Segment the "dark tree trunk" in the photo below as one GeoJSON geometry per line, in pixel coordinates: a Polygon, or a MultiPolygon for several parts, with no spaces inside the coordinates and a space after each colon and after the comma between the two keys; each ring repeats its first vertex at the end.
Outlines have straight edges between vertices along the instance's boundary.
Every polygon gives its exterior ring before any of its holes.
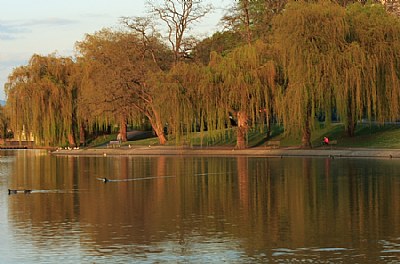
{"type": "Polygon", "coordinates": [[[302,143],[301,147],[304,148],[310,148],[312,147],[311,142],[311,130],[310,126],[311,110],[311,106],[308,106],[306,115],[305,120],[303,131],[302,139],[302,143]]]}
{"type": "Polygon", "coordinates": [[[351,99],[349,99],[348,104],[347,121],[346,127],[346,131],[349,137],[353,137],[355,134],[355,130],[356,124],[354,116],[353,105],[351,99]]]}
{"type": "Polygon", "coordinates": [[[347,129],[347,133],[349,137],[354,137],[355,133],[355,129],[356,125],[354,121],[352,120],[348,120],[347,129]]]}
{"type": "Polygon", "coordinates": [[[348,118],[346,126],[346,130],[349,137],[354,137],[355,133],[356,122],[355,122],[353,117],[350,112],[350,114],[348,114],[348,118]]]}
{"type": "Polygon", "coordinates": [[[303,129],[302,144],[302,148],[311,148],[311,132],[309,126],[303,129]]]}
{"type": "Polygon", "coordinates": [[[79,130],[79,134],[80,144],[81,146],[85,146],[86,138],[86,127],[85,122],[81,122],[81,124],[79,130]]]}

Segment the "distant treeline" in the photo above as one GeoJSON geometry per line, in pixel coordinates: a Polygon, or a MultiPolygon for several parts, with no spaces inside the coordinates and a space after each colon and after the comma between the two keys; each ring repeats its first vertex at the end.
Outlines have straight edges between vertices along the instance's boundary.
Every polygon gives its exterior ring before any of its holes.
{"type": "Polygon", "coordinates": [[[194,1],[165,0],[162,6],[151,6],[151,17],[128,17],[120,19],[124,28],[120,30],[103,29],[76,43],[77,57],[62,57],[52,54],[47,56],[33,55],[28,64],[14,69],[5,86],[7,96],[3,124],[16,133],[33,133],[39,145],[82,145],[94,134],[117,127],[125,141],[127,125],[152,128],[158,137],[160,144],[165,144],[169,138],[177,138],[195,131],[222,131],[235,125],[238,148],[245,148],[247,131],[254,126],[265,127],[267,136],[272,123],[279,122],[284,128],[286,134],[301,136],[303,147],[310,147],[311,133],[319,122],[331,123],[332,116],[344,123],[348,134],[353,136],[358,120],[365,118],[380,122],[399,120],[400,111],[400,22],[398,17],[386,11],[383,5],[373,3],[342,5],[328,1],[237,1],[235,6],[222,18],[226,29],[200,41],[188,35],[187,30],[195,22],[209,12],[211,8],[194,1]],[[155,27],[156,19],[166,24],[167,33],[164,37],[155,27]],[[181,8],[176,8],[179,1],[181,8]]]}

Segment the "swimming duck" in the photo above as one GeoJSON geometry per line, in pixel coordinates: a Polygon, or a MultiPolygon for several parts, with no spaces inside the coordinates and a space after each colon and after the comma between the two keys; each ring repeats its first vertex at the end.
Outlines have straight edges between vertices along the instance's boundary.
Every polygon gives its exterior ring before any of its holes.
{"type": "Polygon", "coordinates": [[[109,182],[109,179],[105,178],[103,178],[103,182],[105,183],[109,182]]]}
{"type": "Polygon", "coordinates": [[[32,191],[33,190],[25,189],[24,192],[26,194],[30,194],[32,191]]]}
{"type": "Polygon", "coordinates": [[[8,193],[9,195],[12,194],[16,194],[17,192],[17,190],[8,189],[8,193]]]}

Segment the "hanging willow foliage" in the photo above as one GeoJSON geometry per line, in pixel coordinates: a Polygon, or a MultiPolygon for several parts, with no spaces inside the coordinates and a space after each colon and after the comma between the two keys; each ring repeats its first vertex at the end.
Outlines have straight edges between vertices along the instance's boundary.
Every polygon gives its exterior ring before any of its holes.
{"type": "Polygon", "coordinates": [[[399,114],[399,19],[387,14],[382,6],[374,4],[363,5],[359,4],[350,5],[347,10],[332,3],[326,2],[307,3],[301,2],[293,2],[288,5],[284,13],[276,18],[274,22],[274,39],[277,51],[277,59],[282,66],[286,80],[282,86],[283,96],[276,110],[284,122],[286,132],[303,133],[303,146],[310,146],[311,130],[315,123],[316,114],[324,113],[329,121],[331,109],[336,109],[341,120],[345,122],[349,135],[353,135],[357,120],[366,117],[373,120],[381,121],[396,120],[399,114]]]}
{"type": "Polygon", "coordinates": [[[311,147],[311,131],[315,124],[315,115],[322,112],[330,113],[333,106],[333,88],[342,85],[340,58],[341,52],[346,46],[346,37],[348,30],[345,18],[345,10],[338,5],[328,2],[314,3],[292,2],[287,5],[286,10],[274,20],[274,30],[273,37],[275,44],[277,59],[282,66],[286,81],[282,88],[283,95],[277,106],[276,111],[284,123],[286,132],[290,134],[302,134],[302,141],[303,147],[311,147]]]}
{"type": "Polygon", "coordinates": [[[262,41],[258,41],[253,44],[245,45],[237,48],[230,53],[225,57],[221,57],[215,54],[212,55],[209,66],[213,75],[212,86],[209,86],[211,99],[207,101],[207,105],[206,109],[216,114],[214,121],[215,127],[209,127],[209,129],[220,129],[230,123],[229,118],[232,114],[237,120],[237,147],[242,148],[246,147],[246,136],[250,125],[255,124],[257,120],[270,120],[272,115],[273,103],[273,98],[275,87],[275,67],[268,57],[267,46],[262,41]]]}
{"type": "Polygon", "coordinates": [[[206,121],[207,117],[203,108],[205,104],[206,97],[204,95],[209,83],[208,80],[208,72],[206,67],[198,64],[179,62],[168,72],[164,85],[168,91],[169,100],[168,105],[171,108],[166,112],[171,113],[168,119],[168,129],[170,133],[174,135],[178,143],[182,142],[181,137],[190,135],[190,132],[198,131],[203,132],[205,129],[206,121]]]}
{"type": "Polygon", "coordinates": [[[347,130],[349,135],[354,135],[354,129],[356,124],[356,120],[366,117],[372,120],[380,122],[398,120],[400,113],[399,101],[400,83],[400,22],[398,18],[386,12],[383,6],[371,3],[363,5],[357,3],[348,7],[347,14],[347,19],[350,29],[347,39],[352,45],[352,50],[357,45],[357,49],[353,56],[347,55],[345,63],[348,65],[358,65],[358,69],[352,68],[352,72],[356,71],[354,76],[348,76],[343,89],[338,91],[338,96],[343,95],[342,102],[346,102],[349,104],[338,107],[346,123],[347,130]],[[358,63],[353,63],[355,59],[358,63]]]}
{"type": "Polygon", "coordinates": [[[10,75],[6,84],[7,104],[7,109],[11,122],[11,128],[17,133],[22,133],[23,131],[28,134],[33,133],[37,144],[46,145],[58,145],[65,144],[68,140],[70,145],[75,145],[75,140],[73,135],[75,108],[72,92],[76,88],[71,76],[74,76],[74,64],[70,58],[57,57],[54,55],[45,56],[33,55],[28,65],[17,68],[10,75]]]}

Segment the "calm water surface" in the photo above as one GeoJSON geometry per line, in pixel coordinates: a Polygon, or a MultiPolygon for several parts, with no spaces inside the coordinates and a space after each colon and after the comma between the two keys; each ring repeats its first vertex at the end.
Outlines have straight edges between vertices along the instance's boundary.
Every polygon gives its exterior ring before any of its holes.
{"type": "Polygon", "coordinates": [[[400,263],[400,160],[390,159],[260,158],[242,157],[173,157],[169,156],[147,157],[54,157],[41,150],[0,151],[0,263],[227,263],[400,263]],[[33,189],[32,194],[8,194],[8,189],[33,189]],[[105,177],[112,181],[104,183],[100,179],[105,177]]]}

